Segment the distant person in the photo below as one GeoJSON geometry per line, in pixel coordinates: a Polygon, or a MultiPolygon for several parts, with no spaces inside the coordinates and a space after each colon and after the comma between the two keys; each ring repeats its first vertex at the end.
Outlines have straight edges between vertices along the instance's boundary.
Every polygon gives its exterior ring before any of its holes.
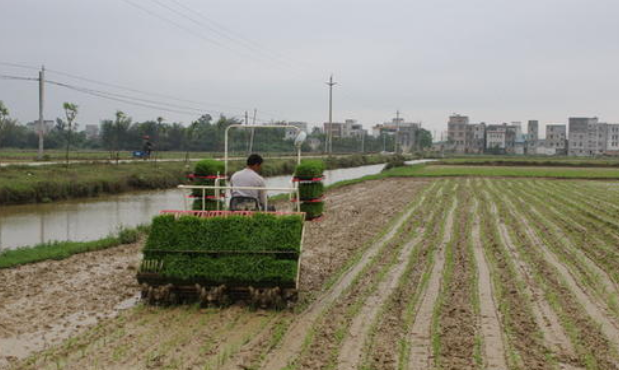
{"type": "Polygon", "coordinates": [[[230,180],[232,188],[231,210],[240,210],[240,204],[249,201],[257,202],[259,209],[264,210],[267,199],[267,195],[266,190],[261,190],[257,189],[253,190],[245,189],[239,189],[234,187],[242,187],[265,188],[266,184],[264,178],[260,175],[263,158],[257,154],[253,154],[248,157],[246,168],[233,174],[230,180]]]}
{"type": "Polygon", "coordinates": [[[149,136],[145,136],[144,138],[145,142],[144,142],[142,150],[143,152],[143,156],[145,160],[150,158],[153,149],[153,145],[151,141],[149,136]]]}

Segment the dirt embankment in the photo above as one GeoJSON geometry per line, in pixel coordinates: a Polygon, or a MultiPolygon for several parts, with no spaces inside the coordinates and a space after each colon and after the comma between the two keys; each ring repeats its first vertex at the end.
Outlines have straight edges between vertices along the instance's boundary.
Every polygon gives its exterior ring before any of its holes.
{"type": "MultiPolygon", "coordinates": [[[[151,336],[142,333],[154,330],[160,323],[156,320],[147,320],[133,310],[115,319],[105,319],[116,314],[119,304],[128,303],[139,291],[134,277],[140,257],[140,244],[77,255],[63,261],[51,261],[0,271],[0,281],[6,281],[0,293],[0,367],[79,334],[88,340],[75,340],[83,345],[80,350],[84,355],[78,359],[63,346],[47,352],[47,358],[34,358],[27,367],[36,368],[70,359],[68,368],[86,368],[94,363],[107,364],[111,367],[123,367],[128,364],[122,361],[128,357],[118,355],[122,348],[128,346],[136,347],[131,362],[133,369],[150,366],[156,341],[174,334],[170,331],[151,336]],[[102,349],[88,350],[101,341],[107,344],[102,349]],[[145,321],[144,325],[124,325],[132,320],[145,321]],[[142,342],[131,340],[142,335],[148,337],[142,342]]],[[[331,191],[327,195],[326,217],[321,221],[307,224],[304,247],[301,288],[308,300],[316,296],[327,278],[337,271],[372,238],[430,182],[422,180],[391,179],[363,183],[331,191]]],[[[258,346],[265,344],[245,337],[231,338],[228,331],[222,329],[221,336],[209,335],[209,340],[218,342],[218,352],[194,352],[196,358],[188,357],[181,362],[204,364],[215,361],[220,365],[230,362],[249,363],[259,358],[264,348],[248,349],[251,344],[258,346]],[[238,358],[237,353],[242,353],[244,358],[238,358]]],[[[257,319],[239,320],[247,313],[240,309],[231,309],[227,328],[258,337],[262,333],[277,332],[290,313],[284,313],[282,317],[266,322],[257,319]]],[[[187,330],[208,330],[209,326],[197,319],[187,322],[192,315],[184,313],[190,308],[179,308],[172,310],[147,308],[169,316],[182,331],[168,340],[195,349],[194,337],[181,335],[187,330]]],[[[156,362],[163,366],[177,357],[161,355],[156,362]]],[[[265,313],[251,313],[261,318],[265,313]]],[[[208,318],[213,313],[201,312],[208,318]]]]}

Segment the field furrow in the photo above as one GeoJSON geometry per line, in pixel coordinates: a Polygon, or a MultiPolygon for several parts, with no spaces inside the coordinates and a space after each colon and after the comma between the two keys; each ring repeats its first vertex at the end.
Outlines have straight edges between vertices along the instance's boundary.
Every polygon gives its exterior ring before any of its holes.
{"type": "Polygon", "coordinates": [[[486,189],[479,194],[479,200],[482,205],[482,232],[484,244],[491,268],[491,273],[494,277],[497,299],[502,302],[500,306],[502,324],[505,329],[508,346],[508,364],[510,368],[544,368],[550,359],[548,355],[554,353],[553,357],[570,357],[574,352],[570,341],[560,324],[557,316],[544,299],[541,291],[535,282],[529,268],[518,255],[504,224],[499,220],[498,211],[486,189]]]}
{"type": "Polygon", "coordinates": [[[437,248],[435,262],[428,280],[427,286],[416,311],[415,316],[411,325],[408,340],[408,346],[409,350],[408,359],[408,369],[428,369],[432,367],[432,328],[434,308],[439,297],[441,286],[441,280],[445,265],[447,244],[451,241],[452,232],[457,204],[457,200],[454,201],[445,220],[445,226],[441,241],[437,248]]]}
{"type": "Polygon", "coordinates": [[[485,255],[481,235],[481,219],[479,211],[479,202],[475,198],[475,210],[471,235],[473,246],[473,252],[478,274],[477,283],[477,291],[479,306],[480,321],[479,325],[482,343],[482,359],[484,368],[492,370],[508,369],[506,358],[507,354],[504,341],[503,328],[500,321],[500,314],[493,287],[493,282],[488,261],[485,255]]]}
{"type": "Polygon", "coordinates": [[[534,233],[544,239],[545,246],[549,247],[543,251],[553,252],[554,257],[562,262],[576,278],[576,282],[601,302],[606,302],[609,310],[617,317],[619,310],[616,303],[618,295],[617,288],[611,277],[603,268],[607,261],[597,259],[598,265],[595,260],[589,259],[590,254],[594,258],[599,257],[594,254],[602,248],[585,248],[585,251],[575,246],[570,240],[578,240],[578,235],[572,235],[558,224],[556,218],[546,217],[542,215],[543,210],[551,207],[547,204],[541,204],[521,193],[514,193],[506,186],[501,187],[508,190],[508,194],[513,195],[510,201],[524,217],[521,219],[528,233],[534,233]]]}
{"type": "MultiPolygon", "coordinates": [[[[616,344],[613,339],[616,335],[614,326],[604,313],[576,283],[565,267],[535,239],[527,231],[522,222],[522,215],[514,216],[514,211],[509,202],[502,194],[494,189],[493,193],[500,217],[503,222],[516,251],[531,269],[535,275],[535,280],[544,291],[545,297],[558,314],[562,325],[570,336],[582,366],[595,366],[606,369],[617,369],[616,344]],[[605,322],[610,328],[600,327],[599,320],[605,322]]],[[[565,362],[560,357],[559,362],[565,362]]]]}
{"type": "Polygon", "coordinates": [[[282,339],[282,345],[267,354],[265,361],[261,366],[265,369],[281,369],[296,361],[303,350],[308,336],[313,334],[313,326],[325,311],[353,285],[364,270],[374,263],[376,258],[382,256],[381,252],[398,236],[401,230],[419,208],[440,190],[437,186],[434,186],[425,193],[403,214],[389,228],[387,232],[367,249],[356,263],[347,270],[333,285],[326,293],[319,297],[300,315],[293,322],[282,339]]]}
{"type": "Polygon", "coordinates": [[[386,369],[403,368],[407,364],[409,347],[406,339],[417,309],[418,303],[427,284],[434,261],[436,248],[441,244],[445,227],[444,214],[436,211],[432,216],[424,221],[424,231],[422,237],[422,244],[413,252],[413,256],[409,261],[404,274],[400,279],[399,284],[383,305],[376,320],[371,324],[369,335],[366,341],[364,361],[362,368],[375,369],[386,369]]]}
{"type": "Polygon", "coordinates": [[[446,249],[446,262],[439,299],[435,307],[432,338],[435,366],[447,369],[472,369],[481,365],[482,359],[476,355],[478,332],[478,320],[476,304],[476,281],[477,273],[471,249],[472,203],[470,181],[466,179],[465,183],[454,196],[459,200],[456,212],[452,235],[446,249]]]}
{"type": "MultiPolygon", "coordinates": [[[[382,251],[359,275],[348,289],[324,312],[314,326],[306,344],[305,349],[299,358],[294,361],[295,365],[304,369],[315,369],[336,366],[342,344],[348,334],[354,319],[368,303],[368,298],[378,290],[379,284],[387,278],[390,272],[398,266],[398,260],[408,260],[408,258],[399,258],[405,245],[419,234],[424,220],[431,216],[432,212],[444,212],[444,205],[433,209],[430,205],[440,203],[441,193],[445,190],[441,188],[433,197],[428,197],[420,208],[400,229],[394,237],[382,251]]],[[[442,186],[453,186],[448,183],[442,186]]]]}

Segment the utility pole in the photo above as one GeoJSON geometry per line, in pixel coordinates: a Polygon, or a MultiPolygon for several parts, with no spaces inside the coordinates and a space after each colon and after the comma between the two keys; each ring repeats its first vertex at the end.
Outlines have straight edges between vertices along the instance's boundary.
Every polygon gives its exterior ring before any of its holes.
{"type": "Polygon", "coordinates": [[[249,124],[248,113],[249,112],[245,111],[245,125],[248,125],[249,124]]]}
{"type": "Polygon", "coordinates": [[[332,127],[332,94],[333,86],[338,84],[334,82],[333,81],[333,75],[331,75],[330,80],[326,83],[329,87],[329,116],[328,129],[327,138],[328,146],[327,144],[328,152],[330,155],[332,152],[333,130],[332,127]]]}
{"type": "Polygon", "coordinates": [[[394,135],[394,154],[397,154],[397,142],[399,131],[400,114],[399,109],[396,113],[396,131],[394,135]]]}
{"type": "Polygon", "coordinates": [[[366,151],[364,149],[365,141],[365,131],[362,131],[362,136],[361,140],[362,138],[361,145],[361,152],[362,154],[366,151]]]}
{"type": "Polygon", "coordinates": [[[45,69],[43,65],[39,75],[39,120],[38,124],[39,128],[38,133],[38,153],[37,157],[39,161],[43,159],[44,141],[43,135],[44,127],[44,95],[45,73],[45,69]]]}
{"type": "MultiPolygon", "coordinates": [[[[248,155],[252,153],[253,149],[253,144],[254,138],[255,128],[252,127],[251,131],[250,129],[250,141],[248,151],[248,155]]],[[[256,122],[257,114],[257,110],[255,107],[254,112],[252,126],[255,126],[256,122]]]]}

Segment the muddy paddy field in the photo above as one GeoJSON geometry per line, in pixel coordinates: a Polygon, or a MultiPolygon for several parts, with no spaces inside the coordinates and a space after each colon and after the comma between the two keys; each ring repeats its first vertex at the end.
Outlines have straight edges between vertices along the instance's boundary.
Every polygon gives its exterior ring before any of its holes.
{"type": "Polygon", "coordinates": [[[307,224],[302,265],[301,298],[294,310],[256,310],[238,305],[226,308],[200,308],[196,306],[154,307],[136,303],[138,287],[134,277],[140,260],[141,243],[73,256],[67,260],[44,262],[0,271],[0,368],[8,369],[481,369],[619,369],[619,187],[607,182],[568,180],[463,178],[411,179],[397,178],[362,182],[327,193],[327,218],[307,224]]]}

